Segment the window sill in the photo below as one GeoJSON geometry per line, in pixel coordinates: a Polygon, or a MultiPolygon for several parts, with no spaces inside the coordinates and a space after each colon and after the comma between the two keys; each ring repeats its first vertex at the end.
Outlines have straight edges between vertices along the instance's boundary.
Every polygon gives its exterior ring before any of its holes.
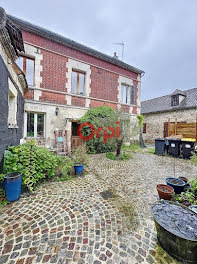
{"type": "Polygon", "coordinates": [[[8,125],[8,129],[18,129],[18,126],[16,125],[8,125]]]}

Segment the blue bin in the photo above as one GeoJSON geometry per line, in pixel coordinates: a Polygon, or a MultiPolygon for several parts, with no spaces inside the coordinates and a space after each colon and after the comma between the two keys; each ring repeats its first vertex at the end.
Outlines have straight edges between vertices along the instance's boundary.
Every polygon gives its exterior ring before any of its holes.
{"type": "Polygon", "coordinates": [[[79,175],[83,173],[84,165],[80,165],[74,164],[75,174],[79,175]]]}
{"type": "Polygon", "coordinates": [[[9,173],[4,176],[4,184],[7,200],[11,202],[16,201],[18,199],[19,199],[21,193],[22,175],[21,173],[17,172],[12,172],[14,173],[9,173]]]}

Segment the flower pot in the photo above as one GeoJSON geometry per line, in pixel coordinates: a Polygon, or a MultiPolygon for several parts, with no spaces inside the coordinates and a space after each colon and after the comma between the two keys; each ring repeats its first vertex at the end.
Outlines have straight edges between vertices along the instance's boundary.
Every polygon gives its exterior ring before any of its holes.
{"type": "Polygon", "coordinates": [[[166,200],[170,200],[174,191],[174,189],[170,186],[162,184],[158,184],[157,187],[157,191],[159,195],[159,198],[162,199],[166,200]]]}
{"type": "Polygon", "coordinates": [[[188,181],[189,180],[185,177],[180,177],[177,179],[179,179],[185,182],[186,184],[188,181]]]}
{"type": "Polygon", "coordinates": [[[177,194],[179,194],[184,191],[185,182],[177,178],[168,177],[170,178],[166,178],[165,180],[168,186],[170,186],[175,190],[173,191],[177,194]]]}
{"type": "Polygon", "coordinates": [[[75,162],[74,166],[75,174],[78,175],[79,175],[83,173],[84,165],[85,164],[76,164],[75,162]]]}
{"type": "Polygon", "coordinates": [[[4,180],[6,196],[8,201],[12,202],[19,199],[21,193],[22,175],[21,173],[17,172],[11,172],[13,173],[9,173],[4,176],[4,180]]]}

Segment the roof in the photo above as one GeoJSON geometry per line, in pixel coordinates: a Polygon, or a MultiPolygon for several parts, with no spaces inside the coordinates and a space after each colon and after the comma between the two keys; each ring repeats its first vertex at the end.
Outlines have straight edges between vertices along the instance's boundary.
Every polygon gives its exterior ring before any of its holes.
{"type": "Polygon", "coordinates": [[[144,114],[160,112],[168,111],[172,111],[185,109],[192,108],[197,108],[197,88],[193,88],[191,89],[183,91],[185,92],[181,91],[181,95],[184,93],[185,98],[182,100],[178,106],[171,106],[171,96],[175,94],[177,94],[176,89],[174,93],[173,93],[168,95],[152,99],[144,101],[142,101],[141,106],[141,113],[144,114]]]}
{"type": "Polygon", "coordinates": [[[118,59],[111,56],[105,54],[94,49],[88,47],[84,45],[65,37],[61,35],[51,31],[39,26],[33,24],[29,22],[10,15],[8,16],[12,21],[12,22],[22,29],[35,34],[66,46],[76,50],[78,50],[95,57],[116,65],[138,74],[142,74],[145,72],[144,71],[130,65],[118,59]]]}
{"type": "Polygon", "coordinates": [[[178,89],[177,89],[171,94],[174,95],[181,95],[185,96],[185,94],[186,96],[185,91],[182,91],[178,89]]]}

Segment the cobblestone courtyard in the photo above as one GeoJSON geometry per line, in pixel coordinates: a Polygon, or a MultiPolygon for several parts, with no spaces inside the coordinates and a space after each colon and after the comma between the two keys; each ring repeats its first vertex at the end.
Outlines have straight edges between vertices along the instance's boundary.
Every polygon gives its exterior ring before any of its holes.
{"type": "MultiPolygon", "coordinates": [[[[0,221],[0,263],[20,264],[41,263],[76,263],[80,264],[119,263],[176,263],[156,244],[156,234],[150,212],[150,206],[157,198],[156,183],[164,183],[165,177],[174,176],[174,159],[166,157],[161,157],[145,153],[135,153],[130,161],[113,161],[106,159],[104,154],[91,156],[88,172],[84,177],[77,177],[70,181],[49,183],[41,186],[37,192],[29,197],[24,197],[1,210],[0,221]]],[[[196,178],[196,168],[186,161],[176,159],[176,177],[185,176],[189,178],[196,178]]]]}

